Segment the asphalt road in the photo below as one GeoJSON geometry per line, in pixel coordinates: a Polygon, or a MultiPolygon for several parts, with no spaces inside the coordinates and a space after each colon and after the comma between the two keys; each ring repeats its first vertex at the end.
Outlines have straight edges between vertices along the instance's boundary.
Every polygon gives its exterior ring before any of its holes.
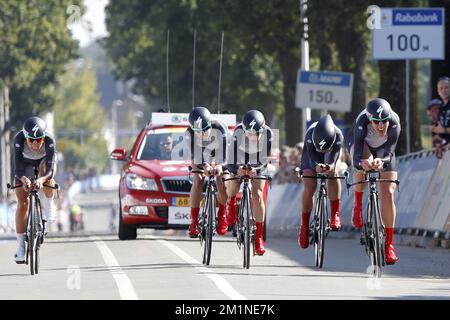
{"type": "MultiPolygon", "coordinates": [[[[327,238],[324,268],[320,270],[313,266],[313,249],[301,250],[298,246],[295,238],[269,237],[267,241],[267,252],[264,256],[251,258],[251,268],[247,270],[242,268],[242,256],[233,238],[229,235],[215,238],[210,267],[202,266],[199,240],[187,238],[184,231],[156,231],[144,230],[139,232],[137,241],[119,241],[115,234],[98,236],[90,235],[75,237],[52,237],[47,239],[41,250],[41,269],[38,275],[30,276],[27,265],[16,265],[13,260],[16,244],[15,240],[0,240],[0,299],[150,299],[154,300],[217,299],[257,300],[268,299],[302,300],[307,299],[450,299],[450,251],[443,249],[429,249],[398,246],[397,250],[400,260],[397,264],[383,269],[383,277],[378,281],[368,275],[369,261],[361,245],[356,240],[327,238]]],[[[86,206],[87,225],[91,222],[90,230],[106,231],[109,227],[110,207],[104,205],[97,208],[86,206]]],[[[102,195],[102,201],[107,202],[114,196],[102,195]]]]}

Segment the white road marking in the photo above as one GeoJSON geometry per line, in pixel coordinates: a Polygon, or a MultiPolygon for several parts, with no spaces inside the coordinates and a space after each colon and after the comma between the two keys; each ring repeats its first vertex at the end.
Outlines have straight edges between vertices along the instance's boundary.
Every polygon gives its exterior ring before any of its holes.
{"type": "Polygon", "coordinates": [[[156,241],[167,247],[178,256],[182,259],[188,263],[192,265],[198,270],[206,276],[211,279],[221,292],[222,292],[226,295],[233,300],[247,300],[247,298],[239,293],[233,288],[229,282],[219,275],[214,273],[211,269],[201,266],[195,266],[201,264],[201,263],[189,255],[181,249],[169,242],[165,240],[158,240],[156,241]]]}
{"type": "Polygon", "coordinates": [[[91,238],[97,246],[104,260],[106,265],[110,270],[118,288],[122,300],[139,300],[131,282],[128,277],[125,273],[121,268],[118,262],[114,256],[112,252],[102,240],[98,237],[92,237],[91,238]]]}

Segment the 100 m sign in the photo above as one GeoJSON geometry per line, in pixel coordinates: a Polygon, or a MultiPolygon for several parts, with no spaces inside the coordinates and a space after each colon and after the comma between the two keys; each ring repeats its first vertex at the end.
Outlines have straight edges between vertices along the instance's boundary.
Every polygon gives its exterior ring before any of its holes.
{"type": "MultiPolygon", "coordinates": [[[[404,51],[408,50],[417,51],[420,49],[420,39],[419,35],[415,34],[409,35],[401,34],[396,37],[392,34],[389,34],[391,35],[387,36],[387,40],[389,40],[389,45],[390,51],[398,50],[400,51],[404,51]]],[[[423,50],[427,50],[426,46],[423,50]]]]}

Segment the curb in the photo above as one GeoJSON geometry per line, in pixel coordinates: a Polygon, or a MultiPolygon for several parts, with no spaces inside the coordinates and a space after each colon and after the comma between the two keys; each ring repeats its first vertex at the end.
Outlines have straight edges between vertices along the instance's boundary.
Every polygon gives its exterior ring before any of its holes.
{"type": "MultiPolygon", "coordinates": [[[[395,243],[402,246],[408,246],[418,248],[427,248],[434,249],[438,248],[443,249],[450,249],[450,232],[434,231],[415,228],[394,228],[394,234],[396,234],[395,243]]],[[[268,236],[290,237],[297,238],[299,227],[290,225],[289,226],[273,227],[267,227],[268,236]]],[[[357,230],[352,226],[344,225],[339,232],[330,232],[328,235],[329,238],[342,239],[360,239],[361,230],[357,230]]]]}

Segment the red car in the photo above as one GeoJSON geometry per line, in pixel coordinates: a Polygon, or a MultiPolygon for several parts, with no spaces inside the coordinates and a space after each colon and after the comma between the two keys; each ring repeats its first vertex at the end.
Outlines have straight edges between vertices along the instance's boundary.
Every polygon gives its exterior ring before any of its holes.
{"type": "MultiPolygon", "coordinates": [[[[137,228],[172,229],[187,229],[191,219],[189,201],[189,196],[192,183],[189,176],[188,166],[191,162],[185,153],[189,151],[183,140],[184,133],[188,127],[188,114],[158,113],[153,113],[151,121],[138,135],[133,147],[128,153],[126,149],[115,149],[111,154],[111,159],[125,161],[120,174],[119,193],[119,228],[118,235],[120,240],[137,239],[137,228]]],[[[213,115],[226,123],[231,132],[235,126],[236,120],[236,115],[213,115]]]]}

